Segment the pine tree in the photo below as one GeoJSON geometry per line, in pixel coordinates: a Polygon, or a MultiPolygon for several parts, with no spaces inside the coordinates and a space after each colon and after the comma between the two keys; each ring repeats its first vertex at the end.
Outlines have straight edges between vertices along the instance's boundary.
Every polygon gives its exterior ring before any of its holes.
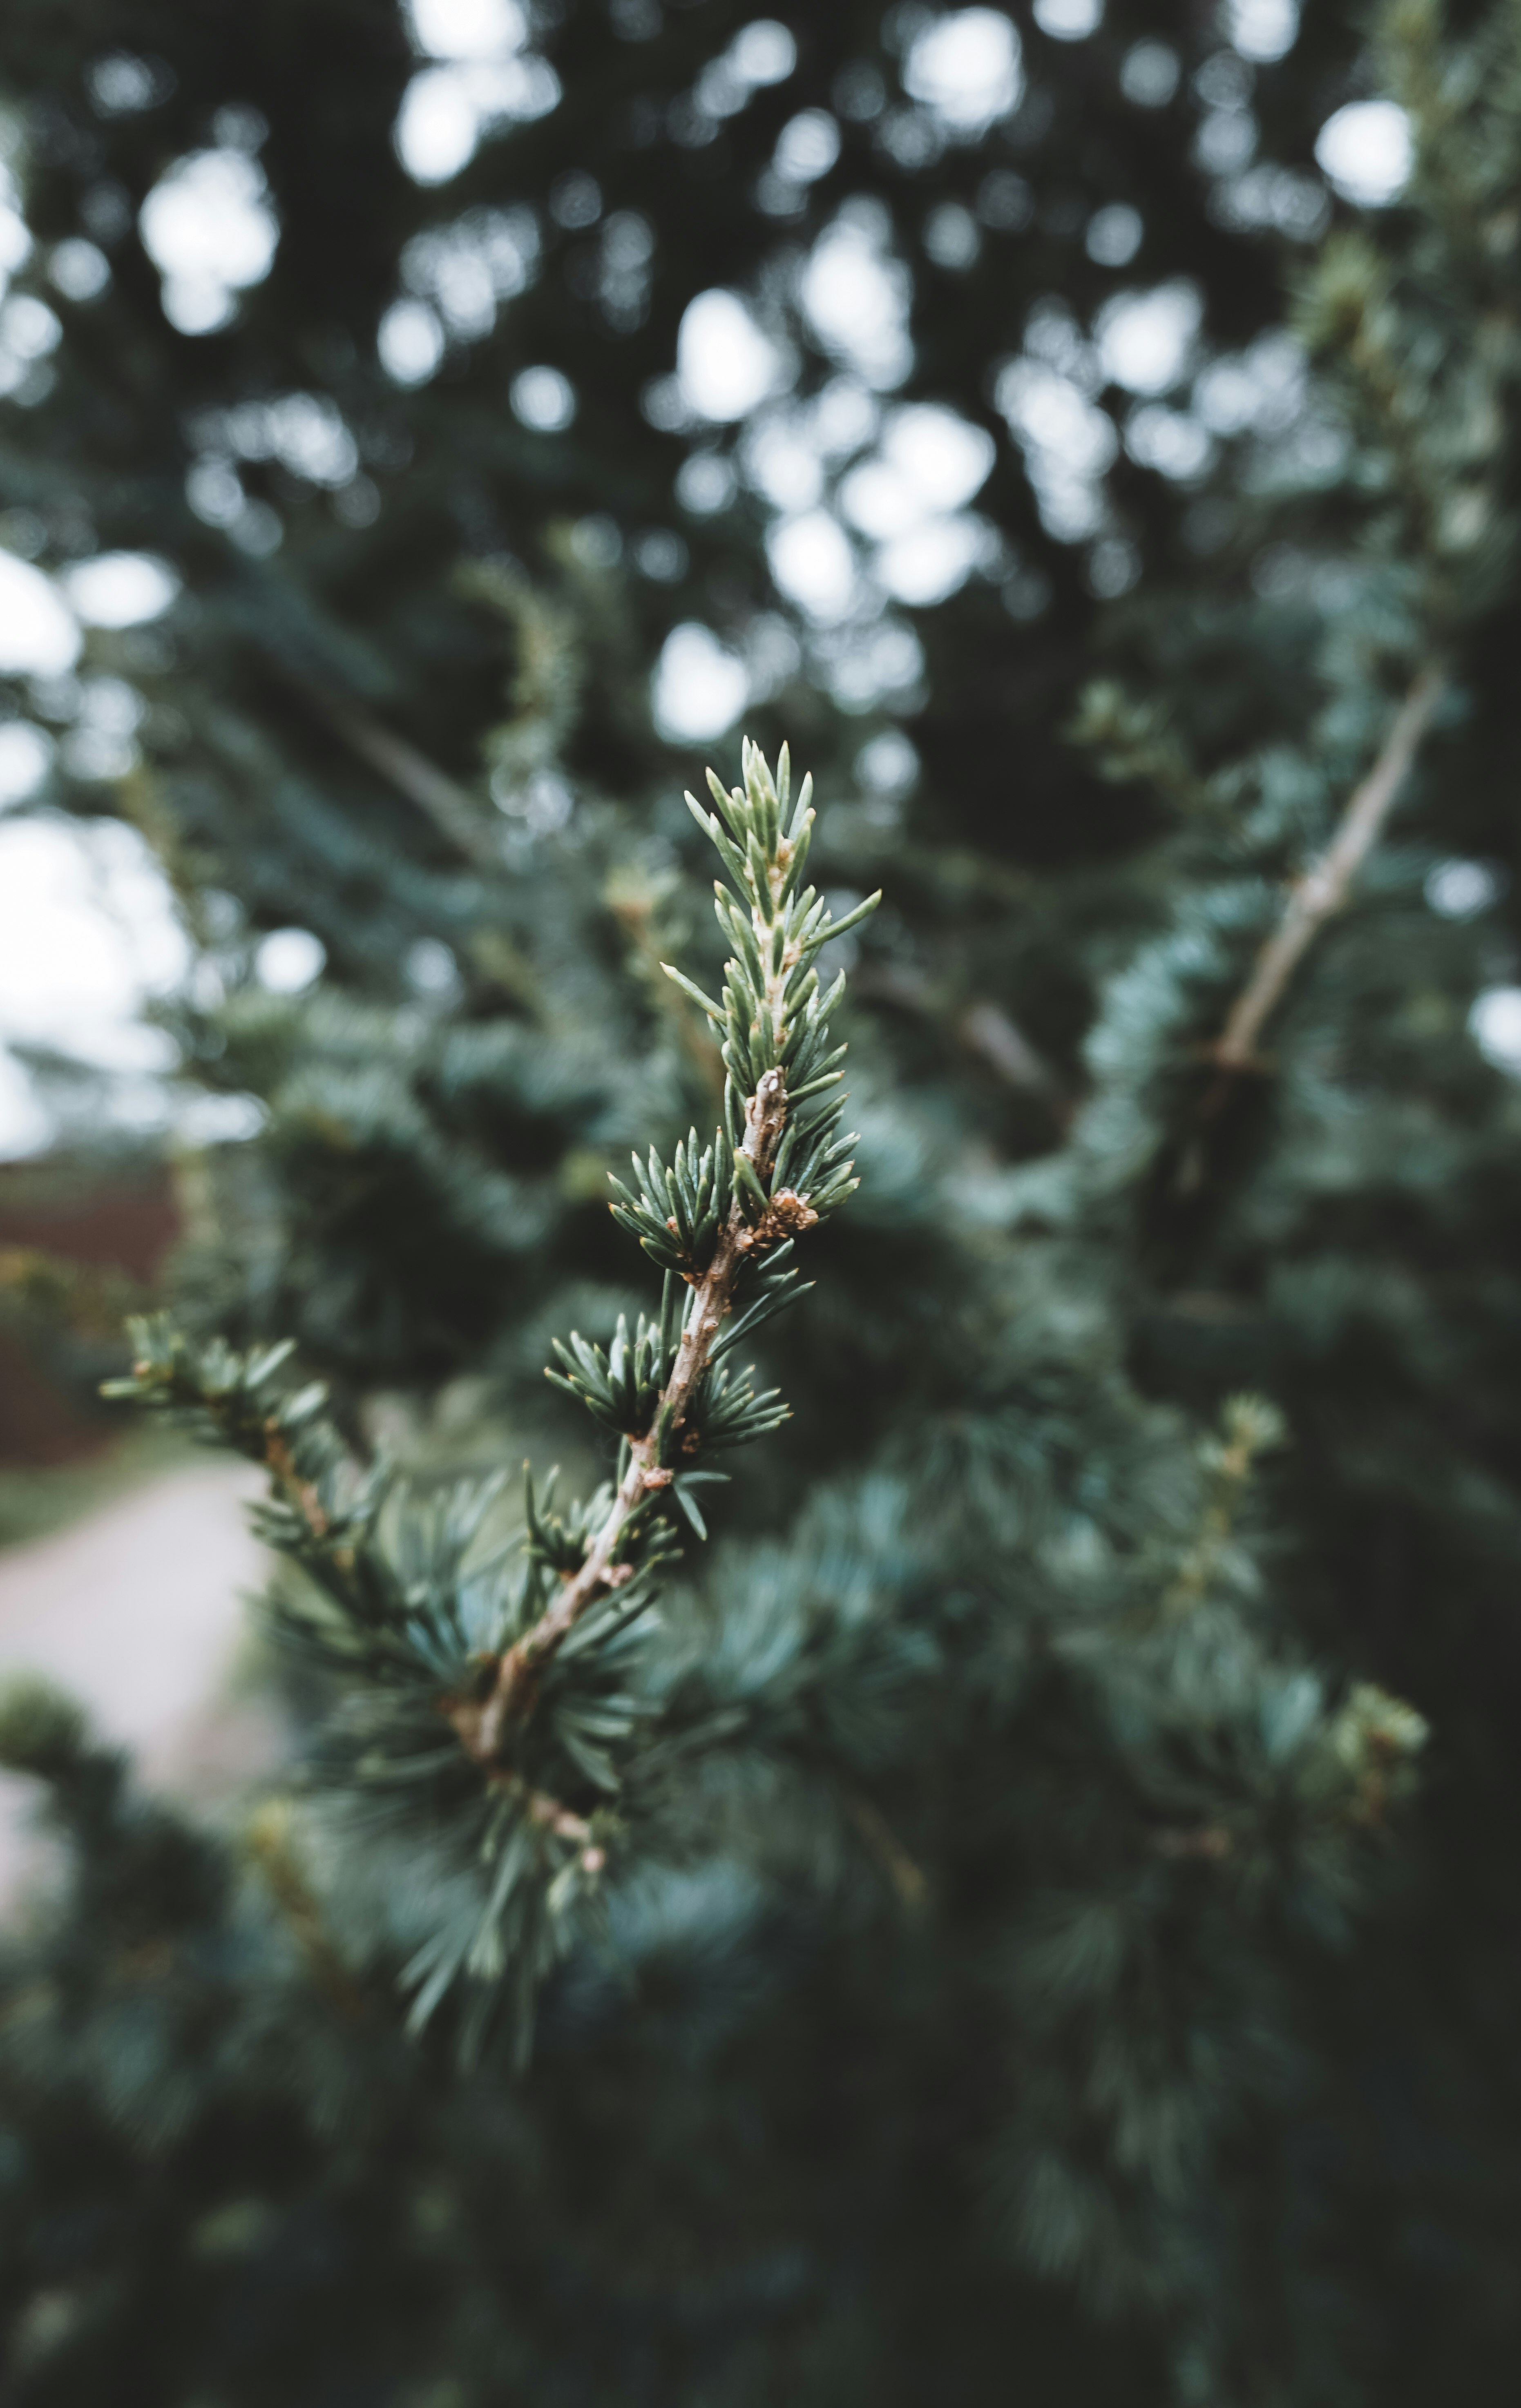
{"type": "MultiPolygon", "coordinates": [[[[950,2398],[1242,2402],[1507,2397],[1514,2352],[1510,1896],[1517,1094],[1507,1060],[1515,268],[1521,82],[1517,9],[1314,10],[1275,64],[1249,8],[1206,12],[1023,11],[996,113],[956,100],[928,13],[846,8],[762,33],[725,7],[535,12],[506,83],[523,121],[440,186],[408,181],[388,144],[420,66],[390,8],[22,6],[0,52],[22,105],[16,177],[55,308],[86,235],[110,273],[7,411],[3,533],[44,563],[140,546],[173,559],[186,599],[154,629],[93,636],[85,681],[15,699],[87,732],[93,676],[140,697],[139,760],[108,782],[72,736],[37,806],[130,815],[157,845],[217,974],[170,1015],[192,1078],[260,1105],[262,1135],[206,1150],[168,1319],[139,1324],[126,1388],[264,1464],[278,1573],[266,1610],[303,1767],[229,1839],[147,1803],[64,1700],[12,1686],[0,1756],[43,1783],[75,1869],[52,1920],[12,1946],[0,2053],[10,2379],[19,2399],[724,2401],[950,2398]],[[839,618],[788,606],[783,535],[810,511],[801,435],[863,538],[884,469],[948,407],[987,470],[954,592],[839,618]],[[208,132],[273,198],[280,249],[223,332],[175,332],[133,217],[208,132]],[[669,631],[696,619],[749,655],[757,737],[815,763],[819,827],[757,744],[708,811],[650,713],[647,675],[669,631]],[[792,395],[698,425],[670,372],[687,304],[738,289],[797,367],[792,395]],[[1399,207],[1330,213],[1308,161],[1333,108],[1381,91],[1413,145],[1399,207]],[[880,292],[899,355],[871,366],[808,292],[830,253],[880,292]],[[249,972],[260,932],[296,923],[326,950],[320,987],[274,996],[249,972]],[[410,384],[376,359],[394,308],[449,347],[410,384]],[[719,852],[716,949],[691,904],[702,846],[719,852]],[[849,1033],[854,1140],[841,1137],[829,1019],[849,1033]],[[536,429],[524,371],[553,362],[562,414],[536,429]]],[[[916,591],[886,534],[855,572],[916,591]]]]}

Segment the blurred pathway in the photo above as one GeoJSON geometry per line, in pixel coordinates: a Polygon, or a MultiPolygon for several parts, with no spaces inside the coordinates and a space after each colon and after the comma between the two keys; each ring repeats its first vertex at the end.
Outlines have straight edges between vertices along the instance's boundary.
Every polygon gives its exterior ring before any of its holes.
{"type": "MultiPolygon", "coordinates": [[[[212,1462],[175,1469],[110,1500],[70,1528],[0,1555],[0,1679],[22,1669],[44,1674],[82,1702],[100,1734],[131,1749],[145,1784],[211,1804],[235,1790],[279,1753],[278,1725],[268,1707],[232,1696],[232,1675],[249,1625],[244,1597],[262,1583],[262,1554],[248,1529],[243,1506],[261,1485],[252,1468],[212,1462]]],[[[0,1775],[0,1909],[8,1908],[42,1859],[28,1828],[32,1784],[0,1775]]]]}

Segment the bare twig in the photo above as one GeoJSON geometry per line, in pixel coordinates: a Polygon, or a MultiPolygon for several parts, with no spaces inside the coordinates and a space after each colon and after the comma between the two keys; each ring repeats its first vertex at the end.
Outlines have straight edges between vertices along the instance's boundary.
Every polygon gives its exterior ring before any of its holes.
{"type": "Polygon", "coordinates": [[[924,1015],[945,1027],[1011,1089],[1043,1100],[1058,1119],[1069,1118],[1071,1106],[1053,1070],[1001,1006],[988,1000],[975,1001],[959,1011],[953,1021],[948,997],[920,972],[897,964],[874,964],[855,974],[855,992],[924,1015]]]}
{"type": "Polygon", "coordinates": [[[519,1775],[505,1768],[494,1768],[487,1775],[489,1786],[506,1791],[517,1799],[529,1823],[578,1849],[584,1871],[594,1873],[601,1870],[605,1863],[604,1851],[595,1843],[591,1823],[574,1813],[551,1794],[534,1788],[519,1775]]]}
{"type": "Polygon", "coordinates": [[[433,761],[348,696],[340,696],[309,679],[290,670],[286,672],[330,730],[407,799],[419,808],[459,852],[481,868],[500,870],[503,860],[495,827],[482,814],[468,790],[438,767],[433,761]]]}
{"type": "Polygon", "coordinates": [[[1150,1832],[1150,1844],[1156,1854],[1171,1862],[1222,1863],[1234,1853],[1235,1843],[1233,1834],[1222,1825],[1162,1828],[1150,1832]]]}
{"type": "MultiPolygon", "coordinates": [[[[1396,716],[1376,763],[1351,796],[1330,846],[1293,884],[1278,928],[1263,946],[1248,983],[1234,1005],[1211,1054],[1227,1080],[1257,1065],[1256,1044],[1263,1026],[1279,1003],[1301,958],[1324,923],[1345,906],[1353,881],[1379,836],[1446,688],[1444,671],[1434,663],[1421,670],[1396,716]]],[[[1224,1098],[1225,1082],[1211,1095],[1212,1105],[1224,1098]]]]}
{"type": "Polygon", "coordinates": [[[870,1854],[877,1859],[903,1907],[911,1914],[918,1914],[928,1903],[928,1883],[923,1870],[873,1802],[853,1787],[841,1792],[845,1811],[870,1854]]]}
{"type": "Polygon", "coordinates": [[[1011,1017],[997,1005],[985,999],[968,1008],[956,1023],[955,1034],[1012,1090],[1042,1099],[1058,1118],[1069,1117],[1070,1107],[1050,1068],[1011,1017]]]}
{"type": "Polygon", "coordinates": [[[500,868],[502,859],[495,827],[483,819],[471,795],[422,752],[355,705],[323,695],[320,705],[329,724],[355,752],[426,813],[461,853],[482,868],[500,868]]]}

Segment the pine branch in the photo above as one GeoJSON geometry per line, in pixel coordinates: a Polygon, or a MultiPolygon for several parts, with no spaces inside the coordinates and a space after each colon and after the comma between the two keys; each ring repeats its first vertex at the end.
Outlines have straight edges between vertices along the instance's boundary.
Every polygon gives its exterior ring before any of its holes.
{"type": "Polygon", "coordinates": [[[1217,1109],[1231,1077],[1258,1066],[1257,1042],[1263,1027],[1279,1004],[1299,963],[1324,924],[1346,906],[1353,882],[1379,837],[1446,690],[1445,671],[1433,662],[1421,669],[1397,714],[1373,768],[1352,795],[1329,849],[1293,883],[1279,926],[1262,948],[1249,982],[1235,1003],[1211,1057],[1225,1076],[1209,1099],[1210,1109],[1217,1109]]]}
{"type": "Polygon", "coordinates": [[[103,1383],[101,1394],[110,1399],[129,1399],[172,1415],[264,1469],[272,1495],[265,1514],[279,1512],[287,1536],[271,1538],[288,1553],[321,1549],[342,1567],[352,1559],[352,1533],[372,1520],[379,1483],[357,1472],[326,1418],[327,1390],[322,1383],[310,1383],[293,1394],[280,1394],[275,1383],[294,1353],[294,1340],[285,1340],[243,1357],[217,1339],[200,1349],[189,1344],[165,1313],[129,1318],[134,1358],[130,1376],[103,1383]],[[337,1499],[340,1484],[354,1493],[341,1506],[337,1499]]]}
{"type": "MultiPolygon", "coordinates": [[[[748,905],[748,924],[722,882],[715,882],[717,918],[739,950],[728,965],[722,1004],[715,1004],[668,964],[666,973],[696,1001],[724,1039],[726,1121],[742,1123],[722,1183],[729,1198],[710,1257],[701,1273],[675,1263],[691,1290],[674,1358],[646,1428],[624,1434],[628,1459],[608,1512],[561,1594],[530,1630],[502,1655],[485,1698],[459,1701],[450,1713],[466,1753],[481,1763],[494,1763],[511,1721],[528,1706],[542,1670],[594,1603],[633,1578],[635,1566],[617,1559],[636,1516],[650,1497],[670,1486],[689,1435],[686,1424],[747,1264],[812,1226],[857,1182],[814,1142],[811,1156],[826,1175],[818,1198],[777,1182],[785,1143],[797,1136],[796,1105],[838,1082],[837,1055],[825,1056],[825,1014],[844,983],[821,1001],[812,962],[825,942],[866,917],[880,898],[875,896],[837,924],[812,888],[797,891],[812,828],[811,779],[805,780],[795,813],[784,830],[791,767],[784,746],[774,782],[758,749],[746,742],[743,757],[745,787],[726,793],[710,771],[710,783],[731,834],[689,794],[686,801],[748,905]]],[[[652,1155],[645,1182],[642,1218],[667,1197],[670,1183],[652,1155]]],[[[807,1135],[832,1134],[839,1108],[817,1115],[807,1135]]],[[[682,1237],[682,1217],[673,1211],[654,1235],[682,1237]]],[[[631,1198],[619,1217],[639,1227],[641,1206],[631,1198]]],[[[711,1151],[712,1171],[718,1172],[725,1140],[720,1129],[711,1151]]],[[[677,1187],[686,1169],[678,1148],[677,1187]]]]}
{"type": "Polygon", "coordinates": [[[635,1773],[662,1712],[648,1681],[651,1606],[676,1549],[676,1515],[706,1536],[697,1498],[710,1455],[775,1428],[787,1409],[727,1362],[739,1341],[806,1293],[792,1262],[796,1241],[854,1191],[850,1137],[839,1134],[842,1045],[830,1049],[827,1019],[844,982],[821,995],[815,961],[824,945],[874,909],[875,896],[836,924],[815,890],[800,886],[813,817],[807,782],[791,815],[786,752],[774,780],[756,748],[745,746],[743,789],[713,787],[727,826],[687,798],[729,873],[714,909],[735,949],[719,1002],[668,971],[715,1026],[725,1074],[723,1124],[704,1149],[693,1131],[666,1164],[652,1151],[610,1208],[666,1275],[659,1315],[620,1328],[607,1352],[572,1332],[549,1375],[621,1443],[614,1483],[562,1515],[528,1482],[523,1546],[490,1544],[500,1476],[419,1495],[383,1464],[360,1469],[331,1422],[321,1383],[285,1388],[289,1344],[240,1355],[219,1340],[194,1342],[162,1318],[134,1324],[134,1370],[109,1390],[166,1412],[264,1466],[270,1484],[255,1527],[304,1577],[267,1606],[278,1634],[334,1684],[334,1708],[313,1744],[310,1778],[372,1817],[431,1832],[475,1870],[475,1882],[440,1890],[437,1923],[403,1971],[416,2029],[456,1987],[464,1993],[459,2045],[471,2056],[498,2011],[507,2013],[518,2062],[526,2061],[537,1988],[571,1942],[581,1902],[596,1887],[642,1794],[635,1773]]]}
{"type": "Polygon", "coordinates": [[[1207,1442],[1201,1455],[1208,1480],[1207,1499],[1198,1532],[1160,1601],[1160,1616],[1165,1623],[1186,1616],[1205,1598],[1229,1543],[1243,1494],[1259,1455],[1283,1443],[1285,1429],[1276,1407],[1260,1397],[1242,1395],[1228,1399],[1223,1409],[1223,1435],[1207,1442]]]}

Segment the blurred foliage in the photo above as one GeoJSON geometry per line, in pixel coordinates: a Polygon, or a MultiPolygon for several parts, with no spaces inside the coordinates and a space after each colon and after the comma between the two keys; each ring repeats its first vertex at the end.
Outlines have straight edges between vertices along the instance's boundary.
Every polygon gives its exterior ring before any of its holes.
{"type": "Polygon", "coordinates": [[[375,1663],[294,1682],[311,1771],[237,1851],[148,1805],[66,1713],[28,1693],[0,1713],[6,1760],[41,1779],[75,1868],[56,1914],[10,1944],[0,2060],[7,2376],[16,2399],[393,2403],[996,2400],[1270,2404],[1509,2400],[1514,2357],[1518,1495],[1515,975],[1515,306],[1521,22],[1514,6],[1285,7],[1019,6],[1020,95],[935,103],[933,11],[847,5],[779,18],[796,63],[770,82],[738,76],[745,11],[714,0],[481,7],[495,62],[432,60],[383,1],[11,0],[0,35],[29,303],[0,426],[0,542],[65,580],[100,552],[150,551],[181,580],[157,619],[88,633],[78,671],[5,689],[56,752],[30,808],[132,820],[179,893],[198,961],[165,1021],[228,1134],[200,1140],[174,1284],[192,1389],[243,1398],[294,1539],[272,1610],[286,1628],[321,1612],[321,1580],[389,1580],[385,1632],[466,1611],[510,1512],[467,1481],[528,1459],[589,1489],[611,1466],[542,1369],[572,1326],[603,1349],[656,1297],[606,1209],[608,1172],[714,1122],[714,1049],[661,961],[714,993],[724,948],[700,911],[671,632],[705,627],[746,666],[749,732],[813,767],[825,805],[810,869],[841,918],[878,885],[883,908],[844,942],[859,1195],[811,1244],[809,1304],[755,1349],[796,1409],[701,1505],[714,1537],[668,1584],[630,1709],[651,1739],[617,1803],[638,1831],[546,1978],[533,2064],[454,2071],[452,2024],[403,2040],[395,1985],[481,1905],[454,1813],[488,1792],[435,1713],[448,1774],[356,1807],[375,1663]],[[1440,661],[1445,698],[1346,909],[1321,928],[1244,1072],[1214,1054],[1231,1005],[1417,680],[1440,661]],[[211,150],[268,203],[280,241],[221,329],[186,333],[136,229],[177,163],[211,150]],[[688,305],[717,288],[740,296],[791,382],[736,419],[700,419],[674,372],[688,305]],[[1333,112],[1385,93],[1405,109],[1413,172],[1381,213],[1333,202],[1313,161],[1333,112]],[[429,76],[512,113],[436,182],[408,175],[392,130],[429,76]],[[985,478],[922,509],[942,566],[894,550],[904,459],[928,425],[985,478]],[[788,560],[821,509],[850,527],[855,598],[807,608],[788,560]],[[261,940],[298,929],[321,940],[324,978],[281,988],[261,940]],[[407,1524],[336,1525],[380,1491],[382,1456],[409,1479],[407,1524]],[[267,1349],[290,1337],[309,1385],[286,1391],[267,1349]]]}

